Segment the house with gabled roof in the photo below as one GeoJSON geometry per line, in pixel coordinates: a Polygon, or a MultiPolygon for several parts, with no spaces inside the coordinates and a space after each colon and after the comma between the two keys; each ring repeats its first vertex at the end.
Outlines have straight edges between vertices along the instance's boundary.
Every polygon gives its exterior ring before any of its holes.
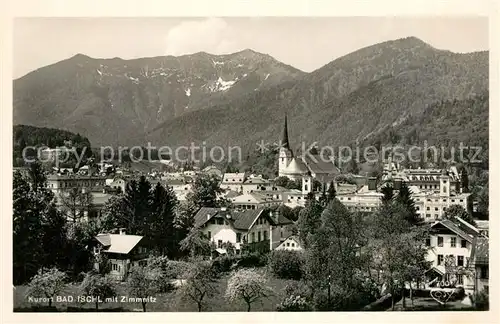
{"type": "MultiPolygon", "coordinates": [[[[446,219],[437,221],[430,226],[430,234],[426,241],[426,245],[429,249],[426,258],[431,264],[431,266],[426,275],[430,280],[436,280],[442,282],[450,281],[447,271],[447,267],[452,266],[452,267],[466,269],[470,267],[470,262],[471,254],[477,234],[460,225],[460,221],[446,219]],[[445,263],[447,256],[452,256],[455,264],[451,265],[445,263]]],[[[474,287],[474,282],[470,277],[464,274],[457,274],[455,285],[464,287],[467,292],[473,291],[474,287]]]]}
{"type": "Polygon", "coordinates": [[[243,190],[243,183],[245,182],[246,178],[246,174],[244,173],[224,173],[221,184],[220,183],[220,188],[226,190],[230,190],[238,192],[242,192],[243,190]]]}
{"type": "MultiPolygon", "coordinates": [[[[121,281],[126,279],[132,267],[139,264],[145,264],[148,254],[148,249],[146,248],[143,236],[125,234],[125,230],[121,228],[119,234],[112,234],[108,233],[102,234],[98,234],[95,238],[95,243],[93,249],[94,254],[97,260],[108,260],[110,269],[109,275],[115,279],[121,281]]],[[[93,267],[97,270],[104,264],[96,262],[93,267]]]]}
{"type": "Polygon", "coordinates": [[[298,235],[292,235],[288,237],[277,247],[276,246],[276,250],[281,250],[298,251],[302,251],[304,248],[304,246],[298,235]]]}
{"type": "Polygon", "coordinates": [[[231,201],[235,209],[242,209],[240,210],[249,209],[259,209],[257,208],[276,206],[281,204],[282,200],[267,196],[258,192],[254,192],[250,193],[244,194],[229,198],[231,201]]]}
{"type": "Polygon", "coordinates": [[[279,238],[273,238],[273,229],[278,228],[284,217],[280,218],[269,208],[250,209],[241,211],[224,208],[217,208],[201,207],[195,215],[195,226],[201,228],[202,231],[210,241],[214,242],[218,249],[222,250],[225,243],[231,243],[235,248],[238,254],[246,244],[250,247],[261,246],[268,250],[273,248],[273,242],[279,238]]]}

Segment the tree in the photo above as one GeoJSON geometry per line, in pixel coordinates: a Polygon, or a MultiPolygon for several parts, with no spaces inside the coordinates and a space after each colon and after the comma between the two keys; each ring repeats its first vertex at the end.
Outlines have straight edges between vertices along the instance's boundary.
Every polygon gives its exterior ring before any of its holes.
{"type": "Polygon", "coordinates": [[[127,210],[131,212],[129,216],[127,229],[129,228],[131,234],[140,235],[145,235],[149,226],[148,221],[151,208],[151,185],[144,176],[141,176],[138,181],[133,180],[129,182],[126,188],[123,200],[127,210]]]}
{"type": "Polygon", "coordinates": [[[14,268],[20,272],[14,272],[14,282],[22,282],[34,275],[39,267],[64,266],[64,254],[62,248],[66,243],[65,230],[66,220],[56,208],[54,201],[54,194],[47,187],[46,178],[38,162],[30,164],[29,176],[26,180],[18,173],[14,175],[13,206],[13,218],[14,231],[13,235],[14,251],[14,268]]]}
{"type": "Polygon", "coordinates": [[[118,195],[116,196],[112,196],[105,204],[102,210],[102,219],[99,221],[104,230],[109,231],[118,228],[125,228],[130,234],[132,230],[132,223],[131,218],[133,213],[125,203],[122,195],[118,195]]]}
{"type": "Polygon", "coordinates": [[[372,254],[371,261],[371,268],[376,272],[379,286],[385,285],[389,289],[394,307],[395,294],[400,292],[404,287],[404,283],[419,277],[428,267],[425,257],[427,253],[427,249],[424,243],[427,234],[423,228],[412,225],[409,220],[409,212],[407,207],[396,202],[389,205],[382,205],[378,211],[372,214],[368,220],[368,238],[369,250],[372,254]]]}
{"type": "Polygon", "coordinates": [[[443,218],[453,220],[458,217],[465,221],[474,226],[476,225],[474,220],[470,214],[461,206],[456,204],[455,204],[448,207],[443,215],[443,218]]]}
{"type": "Polygon", "coordinates": [[[465,167],[462,167],[461,173],[460,176],[460,185],[463,193],[468,193],[469,191],[469,182],[468,173],[465,167]]]}
{"type": "MultiPolygon", "coordinates": [[[[96,220],[90,220],[87,222],[69,223],[67,227],[67,239],[66,246],[60,247],[65,251],[64,255],[66,256],[65,263],[70,276],[76,278],[81,272],[85,272],[92,268],[93,261],[97,261],[89,248],[94,240],[95,236],[101,232],[101,228],[96,220]]],[[[102,271],[105,271],[105,264],[101,262],[102,271]]]]}
{"type": "Polygon", "coordinates": [[[157,293],[159,288],[159,281],[161,277],[161,271],[159,268],[150,266],[134,266],[131,270],[127,281],[129,289],[129,295],[138,298],[142,298],[141,302],[142,306],[144,312],[146,312],[146,305],[149,297],[157,293]]]}
{"type": "MultiPolygon", "coordinates": [[[[108,276],[104,276],[100,274],[89,272],[85,276],[80,286],[80,288],[84,296],[98,297],[100,299],[104,302],[106,301],[106,298],[111,298],[117,295],[116,291],[115,286],[112,279],[108,276]]],[[[95,304],[96,310],[98,309],[99,301],[96,299],[95,304]]]]}
{"type": "Polygon", "coordinates": [[[218,177],[214,175],[201,174],[196,177],[192,187],[192,192],[188,194],[187,199],[191,204],[198,207],[219,207],[220,200],[218,199],[218,195],[222,194],[222,190],[219,185],[219,181],[218,177]]]}
{"type": "MultiPolygon", "coordinates": [[[[187,201],[177,204],[176,211],[174,219],[175,237],[176,242],[180,242],[182,240],[187,237],[188,234],[194,226],[194,216],[198,208],[193,204],[187,201]]],[[[182,251],[178,248],[177,252],[178,256],[182,251]]]]}
{"type": "Polygon", "coordinates": [[[384,195],[381,197],[382,203],[383,205],[387,205],[392,203],[394,200],[394,190],[392,186],[383,186],[385,187],[381,188],[381,193],[384,195]]]}
{"type": "Polygon", "coordinates": [[[202,261],[198,261],[191,264],[190,268],[185,275],[186,281],[182,283],[182,284],[178,291],[181,299],[186,299],[196,303],[199,312],[201,312],[207,298],[213,297],[218,292],[217,285],[216,275],[210,263],[202,261]]]}
{"type": "Polygon", "coordinates": [[[225,295],[230,301],[234,301],[242,299],[247,305],[247,311],[251,311],[251,304],[260,299],[267,297],[272,293],[272,289],[268,286],[268,282],[265,276],[261,273],[254,269],[241,269],[237,271],[229,278],[225,295]]]}
{"type": "Polygon", "coordinates": [[[47,270],[39,269],[37,274],[32,278],[28,285],[28,288],[26,292],[26,296],[40,297],[47,298],[49,306],[51,308],[54,297],[62,291],[65,287],[66,274],[62,272],[56,268],[52,268],[47,270]]]}
{"type": "Polygon", "coordinates": [[[311,283],[314,291],[328,291],[327,309],[345,310],[350,307],[350,300],[358,291],[359,281],[356,274],[362,267],[359,253],[362,242],[362,222],[360,214],[351,214],[341,202],[335,198],[321,214],[320,226],[309,238],[309,247],[306,260],[307,278],[311,283]],[[336,298],[331,298],[331,287],[335,287],[336,298]]]}
{"type": "Polygon", "coordinates": [[[93,197],[91,191],[82,191],[78,188],[72,188],[72,189],[62,192],[59,196],[60,201],[62,206],[62,210],[65,215],[74,222],[76,222],[85,216],[85,214],[90,212],[92,205],[93,197]]]}
{"type": "Polygon", "coordinates": [[[21,283],[36,273],[37,268],[44,252],[40,243],[42,236],[42,223],[38,213],[32,208],[33,202],[28,181],[18,171],[13,174],[13,265],[14,283],[17,284],[21,283]]]}
{"type": "Polygon", "coordinates": [[[330,184],[327,191],[327,202],[329,203],[335,199],[336,195],[335,185],[333,179],[330,183],[330,184]]]}
{"type": "Polygon", "coordinates": [[[211,245],[208,239],[203,233],[199,227],[193,227],[190,231],[186,237],[180,242],[181,249],[185,251],[189,251],[191,257],[202,256],[206,256],[210,255],[211,251],[211,245]]]}
{"type": "Polygon", "coordinates": [[[299,215],[298,223],[297,223],[299,235],[300,238],[304,244],[304,247],[307,247],[309,243],[308,240],[308,236],[315,233],[321,225],[321,215],[323,208],[319,202],[314,199],[307,199],[305,206],[300,212],[299,215]]]}
{"type": "Polygon", "coordinates": [[[419,217],[416,211],[415,203],[411,196],[411,193],[406,183],[407,182],[402,182],[398,193],[395,199],[397,203],[401,204],[400,205],[405,207],[407,211],[406,215],[408,218],[407,220],[412,224],[418,224],[420,221],[419,217]]]}
{"type": "Polygon", "coordinates": [[[175,231],[174,225],[175,211],[178,201],[171,187],[164,188],[159,182],[155,187],[152,194],[152,205],[149,223],[150,225],[148,237],[153,248],[163,255],[174,256],[177,249],[179,241],[176,240],[174,229],[175,231]]]}
{"type": "Polygon", "coordinates": [[[274,274],[277,278],[286,279],[300,280],[303,276],[304,272],[304,268],[305,258],[304,253],[301,251],[276,250],[271,252],[269,256],[268,266],[272,274],[274,274]]]}

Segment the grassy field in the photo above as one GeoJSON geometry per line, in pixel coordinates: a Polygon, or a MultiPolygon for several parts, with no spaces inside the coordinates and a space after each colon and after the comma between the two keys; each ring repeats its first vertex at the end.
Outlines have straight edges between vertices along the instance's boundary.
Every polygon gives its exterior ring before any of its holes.
{"type": "MultiPolygon", "coordinates": [[[[198,311],[197,305],[193,302],[180,301],[175,291],[174,292],[156,295],[156,303],[148,303],[146,306],[148,312],[194,312],[198,311]]],[[[204,311],[233,312],[242,311],[246,311],[246,304],[242,301],[235,303],[228,302],[224,297],[227,284],[227,278],[223,278],[218,281],[218,289],[219,293],[214,297],[207,299],[204,311]]],[[[272,296],[252,304],[252,311],[275,311],[277,304],[283,299],[283,289],[288,281],[274,278],[268,281],[274,292],[272,296]]],[[[80,293],[77,285],[72,284],[67,286],[65,290],[58,295],[63,296],[73,296],[75,301],[71,303],[63,302],[55,302],[51,305],[56,307],[57,311],[87,311],[91,312],[95,311],[95,303],[77,303],[76,298],[80,293]]],[[[26,295],[26,286],[18,286],[14,291],[14,311],[33,311],[31,307],[44,306],[48,306],[48,303],[37,303],[29,302],[26,295]]],[[[138,311],[142,312],[142,307],[141,303],[116,302],[99,304],[99,311],[138,311]]],[[[121,296],[128,296],[125,284],[122,283],[117,286],[118,296],[119,301],[121,296]]]]}

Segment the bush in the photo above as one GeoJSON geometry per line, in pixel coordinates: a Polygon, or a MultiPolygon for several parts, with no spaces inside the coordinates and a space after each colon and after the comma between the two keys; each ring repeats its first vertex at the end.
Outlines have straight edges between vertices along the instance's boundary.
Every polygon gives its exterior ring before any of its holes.
{"type": "Polygon", "coordinates": [[[277,305],[277,311],[308,311],[312,310],[311,299],[311,290],[304,282],[300,281],[291,281],[284,287],[284,298],[282,302],[277,305]]]}
{"type": "Polygon", "coordinates": [[[305,262],[303,253],[300,251],[274,250],[269,256],[268,266],[272,274],[278,278],[284,279],[288,279],[299,280],[304,276],[304,264],[305,262]]]}
{"type": "Polygon", "coordinates": [[[182,279],[185,274],[190,268],[190,264],[189,262],[181,261],[172,261],[172,260],[167,262],[165,270],[166,275],[170,278],[181,279],[182,279]]]}
{"type": "Polygon", "coordinates": [[[224,255],[215,259],[212,264],[212,268],[213,268],[215,272],[220,273],[226,272],[230,272],[235,264],[237,264],[240,259],[239,257],[235,256],[224,255]]]}
{"type": "Polygon", "coordinates": [[[248,253],[241,255],[241,256],[238,263],[238,267],[248,268],[261,267],[266,266],[268,260],[267,255],[262,253],[256,252],[251,252],[253,253],[248,253]]]}

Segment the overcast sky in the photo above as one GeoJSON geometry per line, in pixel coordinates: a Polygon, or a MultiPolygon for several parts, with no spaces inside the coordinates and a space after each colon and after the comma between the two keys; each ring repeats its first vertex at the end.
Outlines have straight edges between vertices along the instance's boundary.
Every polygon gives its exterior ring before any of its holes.
{"type": "Polygon", "coordinates": [[[215,54],[231,53],[247,48],[270,55],[279,60],[307,72],[317,69],[334,59],[363,47],[388,40],[411,36],[415,36],[437,48],[460,52],[468,52],[488,49],[488,19],[479,17],[430,17],[426,18],[354,17],[317,18],[311,17],[254,17],[250,18],[18,18],[14,21],[13,54],[14,66],[13,77],[17,78],[40,67],[54,63],[80,53],[97,58],[121,57],[125,59],[166,55],[180,55],[203,51],[215,54]]]}

